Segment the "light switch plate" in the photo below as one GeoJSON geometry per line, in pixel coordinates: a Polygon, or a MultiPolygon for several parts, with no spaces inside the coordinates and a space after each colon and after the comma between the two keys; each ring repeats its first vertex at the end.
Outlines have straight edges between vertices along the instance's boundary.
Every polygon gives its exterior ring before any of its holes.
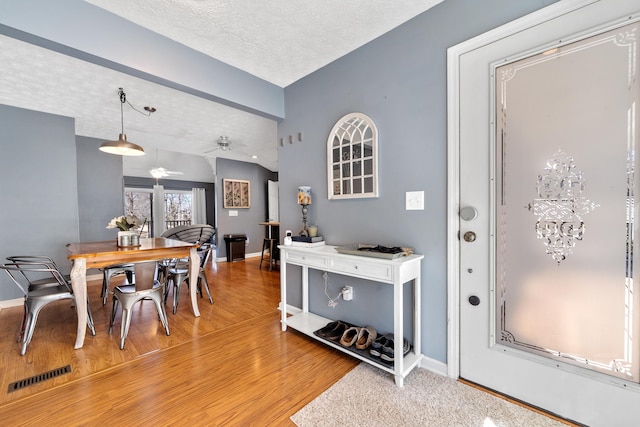
{"type": "Polygon", "coordinates": [[[238,211],[236,210],[230,210],[229,212],[229,216],[238,216],[238,211]]]}
{"type": "Polygon", "coordinates": [[[410,191],[406,193],[406,210],[424,210],[424,191],[410,191]]]}

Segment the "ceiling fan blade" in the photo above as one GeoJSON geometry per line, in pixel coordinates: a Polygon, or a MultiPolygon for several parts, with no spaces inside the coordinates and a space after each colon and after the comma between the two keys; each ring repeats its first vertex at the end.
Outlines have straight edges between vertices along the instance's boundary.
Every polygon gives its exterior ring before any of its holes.
{"type": "Polygon", "coordinates": [[[172,175],[183,175],[184,173],[180,171],[170,171],[166,169],[163,167],[156,167],[158,168],[153,168],[149,170],[149,173],[155,178],[159,178],[166,177],[172,175]]]}

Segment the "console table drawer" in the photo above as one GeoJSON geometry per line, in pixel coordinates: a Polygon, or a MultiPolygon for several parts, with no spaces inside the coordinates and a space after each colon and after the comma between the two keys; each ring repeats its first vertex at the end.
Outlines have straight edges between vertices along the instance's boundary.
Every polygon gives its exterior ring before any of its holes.
{"type": "Polygon", "coordinates": [[[330,263],[332,271],[368,278],[380,281],[389,282],[393,280],[392,266],[376,263],[371,263],[358,260],[336,259],[332,259],[330,263]]]}
{"type": "Polygon", "coordinates": [[[328,264],[327,257],[319,255],[305,253],[301,253],[293,251],[286,251],[286,262],[289,262],[295,264],[311,266],[311,267],[326,268],[328,264]]]}

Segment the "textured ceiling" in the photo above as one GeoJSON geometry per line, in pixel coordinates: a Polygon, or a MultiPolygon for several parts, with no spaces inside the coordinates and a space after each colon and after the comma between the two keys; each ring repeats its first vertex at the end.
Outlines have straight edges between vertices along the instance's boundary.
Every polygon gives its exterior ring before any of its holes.
{"type": "MultiPolygon", "coordinates": [[[[148,153],[154,153],[155,149],[254,162],[274,171],[278,170],[275,121],[229,107],[7,37],[0,36],[0,63],[4,64],[0,78],[0,103],[75,118],[77,135],[112,140],[120,133],[120,103],[116,89],[123,87],[130,102],[139,110],[148,105],[155,107],[157,112],[148,117],[124,107],[124,128],[129,140],[143,146],[148,153]],[[220,135],[228,135],[233,148],[230,152],[211,151],[220,135]]],[[[273,0],[269,1],[233,0],[86,0],[91,3],[157,33],[277,85],[284,87],[361,46],[428,9],[443,0],[410,0],[396,1],[374,0],[273,0]]]]}
{"type": "Polygon", "coordinates": [[[240,0],[84,0],[137,24],[263,79],[283,87],[288,85],[361,46],[441,2],[443,0],[272,0],[266,1],[240,0]]]}

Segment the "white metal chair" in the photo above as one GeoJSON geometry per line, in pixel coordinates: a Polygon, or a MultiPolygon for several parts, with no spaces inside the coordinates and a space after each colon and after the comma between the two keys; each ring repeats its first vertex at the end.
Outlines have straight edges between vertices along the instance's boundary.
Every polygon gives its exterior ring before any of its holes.
{"type": "MultiPolygon", "coordinates": [[[[24,313],[18,341],[21,345],[20,355],[24,355],[31,340],[40,311],[49,303],[65,299],[73,300],[77,304],[71,286],[59,271],[48,264],[38,264],[34,262],[0,264],[0,269],[4,269],[15,284],[24,295],[24,313]],[[40,286],[32,287],[27,277],[33,274],[49,275],[42,279],[49,279],[46,286],[40,286]],[[56,285],[50,285],[53,281],[56,285]]],[[[91,333],[95,336],[95,328],[88,300],[87,301],[88,323],[91,333]]]]}
{"type": "Polygon", "coordinates": [[[160,282],[156,280],[157,274],[157,266],[156,262],[143,262],[134,264],[136,281],[134,284],[118,286],[114,287],[112,311],[110,321],[109,333],[112,332],[114,322],[119,304],[122,308],[120,342],[120,349],[124,349],[125,338],[128,334],[131,320],[131,309],[136,303],[145,299],[152,299],[155,305],[160,319],[165,329],[167,337],[170,333],[166,313],[164,306],[164,287],[160,282]]]}

